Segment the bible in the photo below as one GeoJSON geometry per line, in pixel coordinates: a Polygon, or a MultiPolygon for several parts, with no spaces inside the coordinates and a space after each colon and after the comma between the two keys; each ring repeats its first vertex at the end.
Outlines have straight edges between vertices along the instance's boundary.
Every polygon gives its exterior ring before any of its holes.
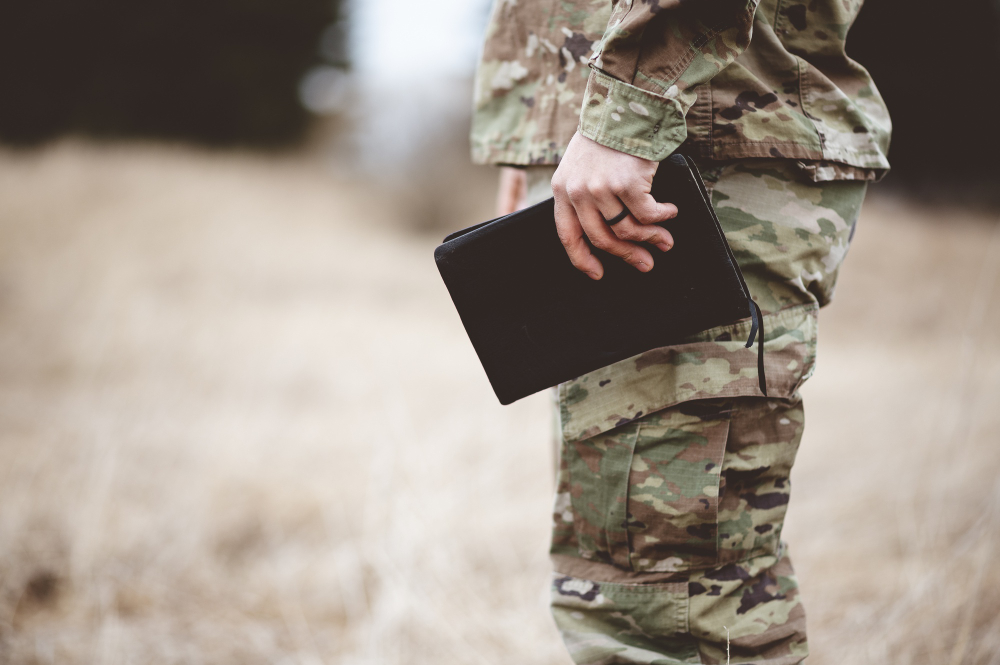
{"type": "Polygon", "coordinates": [[[570,262],[555,230],[553,199],[449,235],[434,252],[436,264],[498,400],[504,405],[549,387],[654,348],[680,343],[692,334],[750,317],[752,321],[748,349],[758,334],[758,369],[761,392],[766,395],[762,350],[763,342],[762,319],[724,234],[696,165],[690,158],[676,154],[660,163],[650,192],[657,201],[677,204],[678,216],[660,224],[674,236],[674,247],[667,252],[654,251],[654,268],[644,274],[610,254],[591,248],[604,265],[604,277],[596,281],[575,269],[570,262]]]}

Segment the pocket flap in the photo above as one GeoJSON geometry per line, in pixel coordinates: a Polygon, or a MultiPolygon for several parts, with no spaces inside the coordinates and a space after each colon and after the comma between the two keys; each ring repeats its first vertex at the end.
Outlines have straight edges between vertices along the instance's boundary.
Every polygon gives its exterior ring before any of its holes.
{"type": "MultiPolygon", "coordinates": [[[[568,442],[578,441],[607,431],[647,414],[690,400],[759,395],[756,348],[744,348],[751,324],[747,321],[711,329],[691,338],[688,343],[654,349],[559,385],[560,413],[563,437],[568,442]]],[[[791,397],[814,369],[816,348],[817,309],[813,304],[790,308],[764,316],[765,329],[764,356],[768,395],[778,399],[791,397]]]]}

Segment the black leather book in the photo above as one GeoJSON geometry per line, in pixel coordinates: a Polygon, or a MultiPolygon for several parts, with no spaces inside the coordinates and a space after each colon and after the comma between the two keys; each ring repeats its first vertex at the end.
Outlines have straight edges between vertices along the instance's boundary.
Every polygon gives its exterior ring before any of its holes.
{"type": "MultiPolygon", "coordinates": [[[[644,274],[614,256],[592,248],[604,266],[604,277],[596,282],[572,266],[557,236],[551,198],[529,208],[453,233],[435,251],[435,261],[500,403],[505,404],[596,369],[660,346],[672,345],[698,332],[752,316],[753,330],[746,346],[751,346],[758,327],[759,314],[727,242],[694,162],[675,154],[660,164],[651,190],[656,201],[676,203],[679,215],[662,224],[674,236],[674,247],[665,253],[653,248],[654,269],[644,274]]],[[[760,355],[761,387],[764,392],[762,359],[760,355]]]]}

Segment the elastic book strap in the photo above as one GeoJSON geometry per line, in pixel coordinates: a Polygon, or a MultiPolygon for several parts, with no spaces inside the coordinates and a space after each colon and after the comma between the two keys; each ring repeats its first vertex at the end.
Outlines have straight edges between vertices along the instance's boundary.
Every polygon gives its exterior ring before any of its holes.
{"type": "Polygon", "coordinates": [[[766,379],[764,365],[764,323],[760,308],[752,298],[748,298],[751,312],[751,330],[747,341],[745,347],[750,348],[757,339],[758,357],[757,361],[759,385],[761,391],[764,396],[767,396],[766,379]]]}

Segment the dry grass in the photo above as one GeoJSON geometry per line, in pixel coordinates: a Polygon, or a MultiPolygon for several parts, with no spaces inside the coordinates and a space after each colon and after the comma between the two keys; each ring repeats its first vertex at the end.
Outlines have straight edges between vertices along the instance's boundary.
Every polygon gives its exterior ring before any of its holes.
{"type": "MultiPolygon", "coordinates": [[[[263,158],[146,146],[106,148],[69,142],[38,153],[0,153],[0,661],[12,663],[135,663],[554,664],[567,662],[545,609],[546,545],[551,471],[548,399],[540,395],[506,408],[497,406],[430,260],[435,238],[408,233],[382,195],[329,177],[307,160],[263,158]]],[[[1000,662],[1000,483],[1000,317],[1000,228],[970,216],[877,199],[868,204],[836,304],[824,314],[820,370],[805,392],[810,420],[797,471],[788,529],[810,613],[815,664],[984,664],[1000,662]]]]}

